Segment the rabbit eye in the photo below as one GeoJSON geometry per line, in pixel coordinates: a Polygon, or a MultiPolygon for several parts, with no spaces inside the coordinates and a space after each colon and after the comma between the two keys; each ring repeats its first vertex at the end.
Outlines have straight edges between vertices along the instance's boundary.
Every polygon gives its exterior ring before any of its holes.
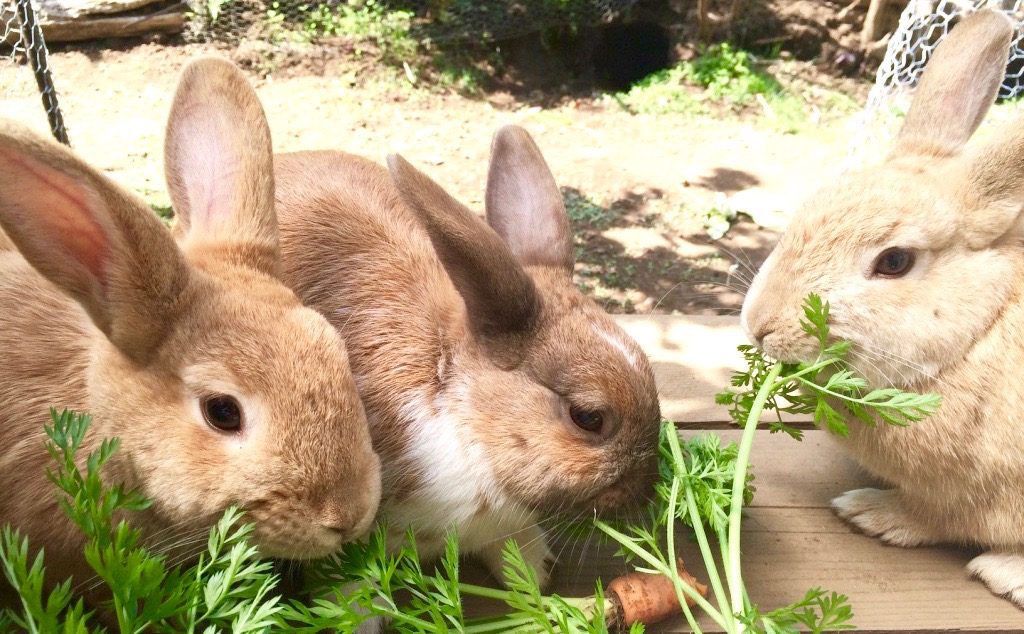
{"type": "Polygon", "coordinates": [[[587,410],[576,406],[570,406],[570,416],[574,424],[581,429],[594,433],[600,432],[604,422],[602,413],[598,411],[587,410]]]}
{"type": "Polygon", "coordinates": [[[204,418],[208,424],[218,430],[234,432],[240,430],[243,419],[241,406],[234,397],[227,395],[209,395],[202,399],[200,405],[204,418]]]}
{"type": "Polygon", "coordinates": [[[915,255],[912,250],[898,247],[893,247],[883,251],[878,257],[874,266],[874,274],[881,277],[894,278],[901,277],[908,273],[915,263],[915,255]]]}

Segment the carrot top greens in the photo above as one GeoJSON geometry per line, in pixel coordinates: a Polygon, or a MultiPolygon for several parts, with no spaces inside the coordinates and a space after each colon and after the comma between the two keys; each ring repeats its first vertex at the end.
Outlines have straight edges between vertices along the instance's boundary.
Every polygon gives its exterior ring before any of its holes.
{"type": "MultiPolygon", "coordinates": [[[[389,618],[393,630],[404,633],[501,632],[596,634],[610,631],[607,604],[599,581],[592,597],[574,599],[544,594],[514,542],[505,545],[505,589],[478,586],[460,581],[457,539],[451,535],[438,567],[422,567],[412,534],[396,553],[386,549],[383,527],[364,542],[346,545],[340,553],[310,565],[306,572],[308,602],[281,597],[278,575],[249,542],[251,528],[236,509],[230,509],[210,532],[205,549],[192,566],[177,565],[142,545],[139,533],[121,518],[124,513],[143,508],[150,503],[136,492],[103,484],[101,469],[119,447],[116,439],[106,440],[86,458],[83,472],[75,458],[90,422],[86,415],[51,412],[47,448],[56,465],[48,475],[59,491],[62,507],[87,538],[84,556],[97,575],[91,580],[66,580],[47,592],[44,582],[44,553],[30,557],[27,537],[7,526],[2,531],[0,558],[3,574],[22,600],[17,608],[0,610],[0,631],[91,633],[105,630],[74,592],[102,584],[110,590],[109,609],[120,632],[349,632],[374,615],[389,618]],[[467,617],[462,602],[468,596],[502,605],[499,616],[467,617]]],[[[783,363],[767,359],[751,346],[740,346],[749,367],[733,376],[732,389],[717,396],[743,430],[739,443],[723,446],[718,436],[710,434],[681,439],[671,422],[663,423],[660,444],[660,478],[645,521],[624,524],[595,519],[593,523],[639,570],[663,574],[672,580],[680,610],[696,633],[699,611],[726,633],[851,630],[852,611],[844,595],[813,588],[792,605],[764,612],[752,602],[743,583],[740,546],[742,507],[754,497],[748,465],[756,429],[766,409],[778,412],[769,429],[800,438],[801,432],[782,421],[781,413],[811,414],[819,425],[837,434],[847,434],[849,421],[906,425],[937,411],[941,398],[889,389],[870,390],[845,362],[851,344],[829,338],[828,305],[812,295],[805,302],[804,330],[819,342],[819,353],[814,363],[783,363]],[[708,599],[689,586],[677,569],[676,545],[691,535],[678,532],[684,526],[696,537],[712,590],[708,599]]],[[[643,632],[638,623],[629,632],[643,632]]]]}

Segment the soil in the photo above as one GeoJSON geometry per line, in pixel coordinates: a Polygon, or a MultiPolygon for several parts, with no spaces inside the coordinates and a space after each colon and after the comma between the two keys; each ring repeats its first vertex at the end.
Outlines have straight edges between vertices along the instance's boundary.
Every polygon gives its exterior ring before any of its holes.
{"type": "MultiPolygon", "coordinates": [[[[833,112],[821,96],[842,93],[861,104],[868,85],[863,81],[838,79],[809,62],[779,60],[771,70],[793,90],[807,98],[809,117],[794,134],[777,125],[769,108],[755,104],[739,115],[725,108],[708,116],[631,114],[609,96],[578,89],[541,93],[499,88],[469,96],[439,90],[410,69],[382,67],[344,47],[308,49],[285,63],[246,46],[229,52],[209,45],[150,42],[110,47],[104,44],[64,47],[51,52],[51,65],[73,147],[87,160],[158,206],[168,204],[162,177],[162,131],[177,75],[184,64],[200,54],[230,55],[246,67],[267,112],[277,151],[334,147],[382,161],[388,152],[400,152],[473,208],[482,211],[490,136],[499,125],[517,122],[534,134],[565,194],[577,232],[577,283],[614,312],[735,313],[749,278],[773,247],[789,213],[811,190],[840,170],[849,142],[848,120],[855,107],[833,112]],[[706,211],[733,206],[752,214],[760,225],[741,215],[721,241],[710,240],[703,224],[706,211]]],[[[0,93],[4,115],[46,132],[46,122],[29,69],[0,61],[0,93]]]]}

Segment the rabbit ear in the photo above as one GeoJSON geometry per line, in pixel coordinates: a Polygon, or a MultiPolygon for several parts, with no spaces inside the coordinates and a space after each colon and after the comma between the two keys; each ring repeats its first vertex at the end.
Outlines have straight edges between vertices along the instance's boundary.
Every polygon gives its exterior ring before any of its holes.
{"type": "Polygon", "coordinates": [[[479,339],[489,340],[512,338],[532,331],[539,306],[539,300],[535,286],[501,238],[472,212],[453,198],[438,185],[398,155],[389,155],[388,161],[389,170],[403,200],[423,223],[442,263],[465,302],[471,327],[479,339]]]}
{"type": "Polygon", "coordinates": [[[265,115],[255,92],[237,68],[225,60],[204,57],[190,64],[181,75],[169,118],[165,147],[165,169],[171,200],[186,238],[185,249],[208,248],[217,256],[277,276],[279,265],[278,231],[274,205],[272,150],[270,134],[265,115]]]}
{"type": "Polygon", "coordinates": [[[892,155],[913,154],[948,156],[959,151],[979,125],[994,101],[1005,74],[1013,28],[1008,18],[998,11],[980,10],[962,20],[937,47],[921,77],[909,111],[894,147],[892,155]]]}
{"type": "Polygon", "coordinates": [[[966,172],[967,176],[958,196],[962,210],[962,225],[968,245],[975,249],[986,248],[1012,230],[1017,239],[1024,233],[1024,225],[1021,221],[1024,208],[1024,133],[1017,131],[997,140],[985,147],[978,148],[964,159],[969,163],[966,172]]]}
{"type": "Polygon", "coordinates": [[[535,142],[523,128],[516,126],[507,126],[498,130],[493,138],[486,196],[486,215],[488,224],[501,236],[522,265],[536,265],[556,267],[571,275],[574,263],[572,236],[562,196],[553,176],[535,142]]]}
{"type": "Polygon", "coordinates": [[[0,226],[25,259],[39,272],[81,304],[99,329],[125,354],[137,360],[145,360],[161,340],[178,308],[179,298],[189,279],[189,269],[169,232],[145,204],[87,166],[67,149],[7,124],[0,124],[0,226]]]}

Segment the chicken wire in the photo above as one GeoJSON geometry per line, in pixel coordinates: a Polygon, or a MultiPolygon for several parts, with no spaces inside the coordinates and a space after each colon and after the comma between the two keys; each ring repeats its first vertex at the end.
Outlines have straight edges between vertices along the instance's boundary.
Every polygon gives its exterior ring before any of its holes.
{"type": "Polygon", "coordinates": [[[1024,90],[1024,0],[910,0],[899,21],[898,28],[889,38],[885,56],[879,68],[864,111],[854,123],[860,130],[853,137],[850,154],[851,164],[863,162],[877,152],[881,152],[900,123],[900,114],[906,112],[914,88],[937,45],[963,17],[981,8],[992,8],[1005,12],[1016,26],[1008,59],[1007,71],[998,96],[1004,100],[1021,96],[1024,90]]]}
{"type": "Polygon", "coordinates": [[[0,27],[3,31],[3,36],[0,40],[0,67],[6,67],[3,72],[32,72],[34,77],[53,136],[60,142],[65,144],[69,143],[49,65],[48,54],[42,31],[36,19],[34,9],[29,0],[0,0],[0,27]],[[28,68],[19,68],[24,62],[28,68]]]}
{"type": "Polygon", "coordinates": [[[639,0],[329,0],[322,2],[307,0],[187,0],[191,14],[186,37],[196,41],[217,41],[230,43],[263,38],[274,25],[283,24],[300,29],[314,10],[338,10],[346,6],[356,8],[370,6],[385,11],[403,11],[410,15],[410,34],[420,40],[444,41],[453,40],[506,39],[558,25],[585,25],[609,21],[623,14],[639,0]]]}

